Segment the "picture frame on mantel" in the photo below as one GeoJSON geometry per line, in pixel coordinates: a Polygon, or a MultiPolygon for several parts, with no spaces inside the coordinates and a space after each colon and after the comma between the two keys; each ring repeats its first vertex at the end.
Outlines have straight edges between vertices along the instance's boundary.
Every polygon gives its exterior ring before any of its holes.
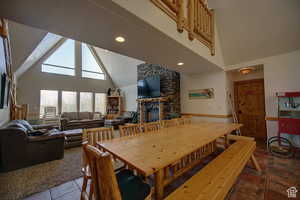
{"type": "Polygon", "coordinates": [[[207,89],[201,89],[193,90],[189,90],[188,93],[189,100],[206,99],[213,99],[214,97],[214,90],[213,88],[209,88],[207,89]]]}

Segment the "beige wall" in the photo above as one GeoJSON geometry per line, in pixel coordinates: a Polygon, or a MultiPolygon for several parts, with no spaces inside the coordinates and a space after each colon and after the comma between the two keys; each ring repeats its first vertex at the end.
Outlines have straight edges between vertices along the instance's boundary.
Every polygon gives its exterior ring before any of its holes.
{"type": "MultiPolygon", "coordinates": [[[[40,90],[62,90],[66,91],[89,92],[106,92],[109,87],[114,87],[113,83],[109,78],[106,80],[100,80],[84,78],[80,76],[81,71],[80,68],[76,68],[76,76],[67,76],[41,72],[41,63],[55,50],[53,49],[49,52],[39,61],[27,71],[19,78],[17,88],[17,100],[19,104],[29,104],[29,112],[35,115],[39,113],[40,95],[40,90]]],[[[80,63],[77,56],[76,62],[80,63]]]]}
{"type": "MultiPolygon", "coordinates": [[[[226,87],[226,83],[227,79],[225,71],[220,70],[218,71],[208,72],[200,75],[194,76],[189,76],[181,74],[181,109],[182,113],[202,114],[215,115],[226,115],[230,114],[230,110],[227,102],[226,87]],[[206,99],[190,100],[188,97],[188,91],[198,89],[206,89],[209,88],[214,88],[215,97],[212,99],[206,99]]],[[[194,117],[196,121],[203,120],[224,122],[231,121],[231,118],[225,118],[203,117],[194,117]]]]}

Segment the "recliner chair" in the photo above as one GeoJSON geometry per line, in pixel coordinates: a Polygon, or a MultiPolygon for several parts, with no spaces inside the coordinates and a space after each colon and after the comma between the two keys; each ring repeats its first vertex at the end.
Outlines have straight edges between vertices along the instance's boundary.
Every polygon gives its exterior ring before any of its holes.
{"type": "Polygon", "coordinates": [[[34,129],[27,121],[23,120],[13,120],[0,130],[0,172],[5,172],[14,170],[45,162],[51,161],[53,160],[62,159],[64,155],[64,142],[65,138],[64,134],[58,131],[53,131],[40,136],[29,136],[28,134],[32,131],[34,131],[34,129]]]}

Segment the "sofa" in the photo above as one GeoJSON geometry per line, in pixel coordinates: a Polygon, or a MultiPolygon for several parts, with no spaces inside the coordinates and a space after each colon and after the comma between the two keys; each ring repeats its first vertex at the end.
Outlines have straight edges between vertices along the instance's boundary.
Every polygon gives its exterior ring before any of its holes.
{"type": "MultiPolygon", "coordinates": [[[[30,166],[37,164],[54,160],[61,159],[64,157],[64,142],[65,138],[64,134],[57,130],[46,130],[48,129],[38,130],[34,129],[27,121],[23,120],[13,120],[6,125],[0,129],[0,172],[6,172],[30,166]]],[[[47,129],[47,126],[42,127],[47,129]]]]}
{"type": "Polygon", "coordinates": [[[105,126],[112,126],[116,129],[117,129],[119,125],[124,125],[126,123],[131,123],[133,122],[134,114],[135,116],[136,112],[127,111],[125,112],[124,112],[119,116],[113,119],[105,119],[105,126]]]}
{"type": "Polygon", "coordinates": [[[91,128],[103,127],[104,125],[104,119],[105,118],[101,117],[101,113],[93,112],[63,112],[60,118],[60,125],[61,130],[70,130],[74,129],[91,128]]]}

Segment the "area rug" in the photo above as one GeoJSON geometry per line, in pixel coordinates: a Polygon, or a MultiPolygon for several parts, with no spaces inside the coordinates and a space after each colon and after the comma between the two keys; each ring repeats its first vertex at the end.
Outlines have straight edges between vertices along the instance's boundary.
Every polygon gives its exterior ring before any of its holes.
{"type": "Polygon", "coordinates": [[[72,180],[81,176],[81,147],[74,148],[65,150],[64,158],[62,160],[58,160],[32,166],[27,168],[21,169],[6,173],[0,173],[0,200],[12,200],[21,199],[24,197],[37,192],[41,192],[60,184],[72,180]]]}

